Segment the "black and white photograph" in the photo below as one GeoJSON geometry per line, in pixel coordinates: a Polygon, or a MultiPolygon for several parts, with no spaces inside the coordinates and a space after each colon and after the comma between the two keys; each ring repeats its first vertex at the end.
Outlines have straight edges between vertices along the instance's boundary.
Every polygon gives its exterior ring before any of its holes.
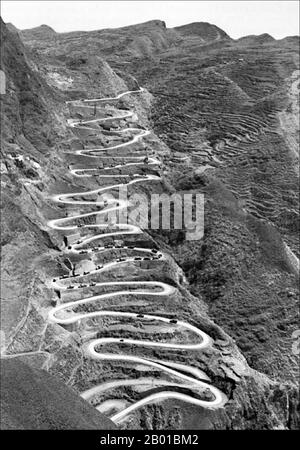
{"type": "Polygon", "coordinates": [[[299,380],[300,329],[299,314],[299,41],[299,1],[61,1],[26,1],[2,0],[1,5],[1,55],[0,80],[1,130],[1,321],[0,429],[7,436],[28,437],[42,449],[58,432],[70,431],[68,443],[58,448],[74,448],[85,430],[83,445],[88,449],[201,446],[218,434],[222,439],[242,431],[254,436],[259,431],[295,431],[300,429],[299,380]],[[34,433],[49,430],[47,436],[34,433]]]}

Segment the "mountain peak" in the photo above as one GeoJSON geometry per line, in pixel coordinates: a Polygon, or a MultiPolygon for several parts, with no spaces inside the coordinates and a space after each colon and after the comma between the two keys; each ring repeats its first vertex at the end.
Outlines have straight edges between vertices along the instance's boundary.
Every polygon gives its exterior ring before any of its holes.
{"type": "Polygon", "coordinates": [[[224,31],[220,28],[215,25],[211,24],[207,22],[195,22],[177,27],[173,28],[182,35],[187,36],[197,36],[203,40],[206,41],[225,39],[230,39],[229,35],[224,31]]]}
{"type": "Polygon", "coordinates": [[[275,41],[274,37],[267,33],[262,33],[264,34],[256,35],[250,35],[244,36],[239,39],[238,38],[238,42],[249,45],[261,45],[269,43],[275,41]]]}
{"type": "Polygon", "coordinates": [[[57,34],[55,30],[49,26],[45,24],[43,24],[39,26],[31,29],[28,29],[22,30],[22,36],[26,37],[28,39],[39,39],[43,40],[48,39],[53,37],[57,34]]]}

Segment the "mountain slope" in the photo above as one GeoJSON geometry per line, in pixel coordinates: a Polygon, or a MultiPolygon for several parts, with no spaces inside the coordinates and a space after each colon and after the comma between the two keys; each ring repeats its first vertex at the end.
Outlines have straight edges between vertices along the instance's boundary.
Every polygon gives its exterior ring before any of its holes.
{"type": "Polygon", "coordinates": [[[21,361],[14,359],[1,359],[1,381],[0,390],[1,406],[0,419],[1,417],[0,428],[4,430],[68,430],[115,429],[114,424],[98,412],[63,383],[46,372],[30,367],[21,361]]]}

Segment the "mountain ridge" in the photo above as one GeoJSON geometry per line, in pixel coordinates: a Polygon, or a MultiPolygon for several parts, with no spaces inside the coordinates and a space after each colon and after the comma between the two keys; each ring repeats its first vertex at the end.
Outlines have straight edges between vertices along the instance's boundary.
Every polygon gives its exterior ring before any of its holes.
{"type": "MultiPolygon", "coordinates": [[[[221,34],[222,38],[229,39],[233,39],[222,29],[216,25],[209,22],[201,21],[192,22],[172,27],[167,27],[166,22],[158,19],[155,19],[144,22],[135,24],[125,25],[120,27],[104,28],[99,28],[92,30],[80,30],[64,31],[58,32],[48,25],[44,24],[31,28],[20,30],[16,28],[13,24],[7,24],[11,27],[13,27],[24,34],[26,38],[32,37],[35,35],[38,40],[44,33],[45,37],[57,35],[65,35],[73,33],[90,33],[121,30],[129,31],[127,30],[146,29],[160,29],[168,31],[169,30],[174,30],[183,34],[202,35],[206,32],[210,32],[212,33],[217,31],[221,34]]],[[[280,40],[295,37],[299,37],[298,35],[292,36],[288,35],[282,38],[277,39],[267,33],[263,33],[258,35],[252,34],[239,37],[233,40],[239,40],[247,38],[260,38],[279,41],[280,40]]]]}

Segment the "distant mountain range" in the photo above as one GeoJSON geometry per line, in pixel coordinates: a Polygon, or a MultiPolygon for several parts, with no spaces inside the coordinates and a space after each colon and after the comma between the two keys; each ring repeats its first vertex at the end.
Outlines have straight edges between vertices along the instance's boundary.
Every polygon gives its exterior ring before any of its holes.
{"type": "MultiPolygon", "coordinates": [[[[173,30],[183,36],[197,36],[204,41],[211,41],[217,39],[232,39],[226,32],[217,26],[206,22],[195,22],[171,28],[167,28],[165,22],[160,20],[152,20],[144,23],[127,26],[120,28],[99,29],[98,32],[121,30],[131,32],[138,32],[141,30],[164,30],[165,32],[173,30]]],[[[20,30],[16,28],[13,24],[7,22],[7,26],[10,31],[21,32],[25,39],[47,39],[59,35],[79,32],[81,31],[63,32],[59,33],[49,26],[45,24],[30,29],[20,30]]],[[[243,40],[257,40],[257,42],[263,43],[276,39],[269,34],[265,33],[260,35],[247,35],[237,39],[235,39],[236,41],[243,40]]],[[[299,36],[288,36],[282,39],[299,39],[299,36]]],[[[81,33],[93,33],[93,31],[84,31],[81,33]]]]}

